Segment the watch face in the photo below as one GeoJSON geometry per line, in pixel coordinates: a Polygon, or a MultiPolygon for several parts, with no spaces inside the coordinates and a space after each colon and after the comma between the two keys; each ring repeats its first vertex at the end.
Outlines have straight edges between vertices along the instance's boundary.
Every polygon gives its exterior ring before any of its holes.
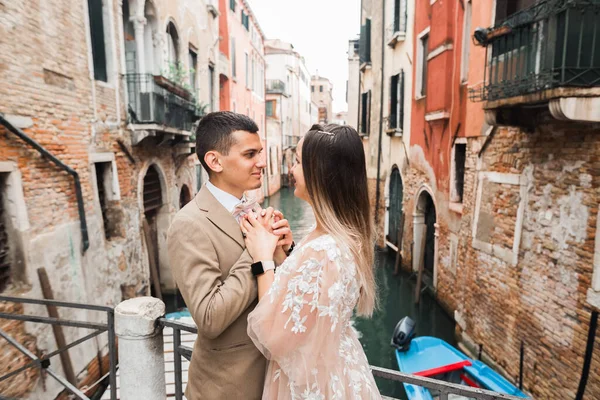
{"type": "Polygon", "coordinates": [[[252,274],[255,276],[260,275],[264,273],[264,269],[261,261],[252,264],[251,265],[252,274]]]}

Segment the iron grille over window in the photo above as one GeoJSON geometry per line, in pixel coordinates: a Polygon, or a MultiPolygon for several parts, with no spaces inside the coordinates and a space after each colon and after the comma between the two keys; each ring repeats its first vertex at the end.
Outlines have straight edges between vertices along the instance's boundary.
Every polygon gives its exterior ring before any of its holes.
{"type": "Polygon", "coordinates": [[[505,14],[514,13],[486,33],[485,42],[490,61],[486,64],[485,79],[483,86],[471,91],[471,98],[475,100],[493,100],[524,95],[559,87],[600,87],[600,0],[573,0],[569,1],[541,0],[533,6],[519,11],[505,10],[505,14]]]}
{"type": "Polygon", "coordinates": [[[404,71],[399,72],[401,73],[395,75],[390,78],[390,105],[389,128],[403,130],[404,110],[404,71]]]}
{"type": "Polygon", "coordinates": [[[90,24],[91,43],[92,47],[94,70],[94,79],[106,82],[107,80],[107,68],[105,44],[104,34],[103,11],[103,4],[102,0],[88,0],[88,8],[90,24]]]}
{"type": "Polygon", "coordinates": [[[5,217],[4,202],[2,190],[0,190],[0,292],[2,292],[10,282],[11,274],[11,268],[8,237],[6,226],[5,217]]]}
{"type": "Polygon", "coordinates": [[[158,172],[154,166],[151,166],[148,170],[144,179],[144,191],[143,195],[144,207],[144,213],[155,210],[162,206],[162,197],[161,186],[158,172]]]}
{"type": "Polygon", "coordinates": [[[463,199],[464,183],[465,165],[466,157],[466,144],[461,143],[459,144],[455,144],[454,158],[455,178],[455,188],[458,202],[462,203],[463,199]]]}
{"type": "Polygon", "coordinates": [[[360,63],[371,63],[371,20],[366,18],[365,24],[361,26],[360,41],[359,47],[360,53],[359,55],[360,63]]]}
{"type": "Polygon", "coordinates": [[[361,94],[361,119],[360,123],[361,133],[367,135],[369,134],[370,122],[371,91],[369,91],[361,94]]]}

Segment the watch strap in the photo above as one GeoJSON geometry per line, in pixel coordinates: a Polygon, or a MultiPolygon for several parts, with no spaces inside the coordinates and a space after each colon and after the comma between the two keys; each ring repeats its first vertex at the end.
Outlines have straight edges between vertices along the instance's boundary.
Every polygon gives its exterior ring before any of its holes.
{"type": "Polygon", "coordinates": [[[274,261],[270,260],[272,261],[259,261],[251,264],[251,268],[253,276],[258,276],[263,274],[267,271],[271,270],[275,270],[275,265],[274,261]]]}

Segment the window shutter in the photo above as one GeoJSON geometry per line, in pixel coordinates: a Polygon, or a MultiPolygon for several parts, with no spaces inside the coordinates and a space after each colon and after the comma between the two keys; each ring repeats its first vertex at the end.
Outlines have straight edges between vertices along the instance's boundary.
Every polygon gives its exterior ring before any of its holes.
{"type": "Polygon", "coordinates": [[[107,75],[106,56],[104,36],[103,16],[102,5],[102,0],[88,0],[88,6],[90,25],[91,41],[93,57],[94,71],[94,76],[96,80],[107,82],[107,75]]]}
{"type": "Polygon", "coordinates": [[[398,123],[398,127],[402,130],[404,130],[404,106],[405,100],[404,95],[405,97],[404,90],[404,84],[405,74],[403,70],[402,69],[400,73],[399,92],[399,97],[398,95],[399,100],[398,123]]]}
{"type": "Polygon", "coordinates": [[[361,26],[361,32],[359,42],[360,40],[359,47],[359,53],[360,51],[359,57],[360,63],[371,62],[370,52],[371,42],[371,20],[367,19],[364,25],[361,26]]]}

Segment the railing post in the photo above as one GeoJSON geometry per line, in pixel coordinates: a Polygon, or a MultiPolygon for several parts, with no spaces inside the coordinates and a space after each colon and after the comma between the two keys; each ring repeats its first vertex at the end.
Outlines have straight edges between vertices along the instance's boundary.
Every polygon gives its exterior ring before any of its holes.
{"type": "Polygon", "coordinates": [[[138,297],[120,303],[115,310],[115,326],[118,339],[120,379],[120,400],[165,400],[166,394],[162,326],[156,323],[157,319],[165,313],[165,305],[161,300],[150,297],[138,297]]]}

